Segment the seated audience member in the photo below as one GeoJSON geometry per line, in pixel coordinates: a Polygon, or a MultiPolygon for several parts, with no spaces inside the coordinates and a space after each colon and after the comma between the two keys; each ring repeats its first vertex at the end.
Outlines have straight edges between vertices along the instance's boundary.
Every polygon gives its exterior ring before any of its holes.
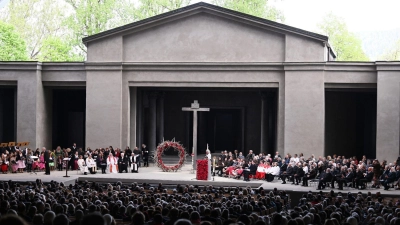
{"type": "Polygon", "coordinates": [[[88,168],[86,164],[85,160],[84,160],[82,155],[79,155],[79,158],[77,162],[78,167],[81,173],[84,173],[82,174],[87,175],[88,171],[88,168]]]}

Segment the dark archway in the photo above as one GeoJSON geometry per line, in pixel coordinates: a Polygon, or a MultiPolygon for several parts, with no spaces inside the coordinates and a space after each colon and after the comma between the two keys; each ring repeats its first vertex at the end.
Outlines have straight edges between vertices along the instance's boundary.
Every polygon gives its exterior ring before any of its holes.
{"type": "Polygon", "coordinates": [[[356,156],[359,160],[364,154],[370,159],[376,158],[376,130],[377,94],[376,89],[361,89],[357,90],[339,89],[327,89],[325,93],[325,155],[331,155],[335,154],[348,157],[356,156]]]}
{"type": "Polygon", "coordinates": [[[17,109],[16,100],[17,88],[10,86],[2,86],[0,89],[0,142],[12,142],[16,141],[16,129],[17,123],[16,125],[17,114],[16,116],[17,109]]]}
{"type": "Polygon", "coordinates": [[[53,92],[53,129],[52,146],[54,150],[57,146],[66,147],[71,147],[74,142],[80,147],[85,148],[85,126],[86,104],[86,90],[82,89],[54,89],[53,92]]]}

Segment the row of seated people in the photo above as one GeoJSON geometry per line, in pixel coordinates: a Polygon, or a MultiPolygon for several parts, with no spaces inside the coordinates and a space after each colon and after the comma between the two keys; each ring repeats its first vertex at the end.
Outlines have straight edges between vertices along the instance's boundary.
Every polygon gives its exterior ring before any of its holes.
{"type": "MultiPolygon", "coordinates": [[[[282,160],[278,153],[273,160],[270,156],[256,155],[249,162],[244,158],[237,158],[226,156],[223,160],[220,156],[217,162],[214,157],[214,173],[220,176],[239,178],[243,175],[249,175],[256,179],[264,179],[269,182],[273,181],[275,177],[279,177],[284,185],[287,179],[296,185],[308,186],[309,180],[315,180],[320,184],[318,189],[324,189],[328,181],[333,189],[336,181],[339,189],[343,189],[343,187],[348,185],[355,188],[364,189],[367,183],[373,182],[373,187],[379,188],[381,185],[387,190],[395,185],[399,187],[400,171],[399,160],[387,165],[385,160],[381,164],[376,159],[371,162],[363,157],[363,160],[357,161],[355,157],[348,159],[337,157],[332,158],[329,156],[325,158],[321,156],[317,159],[313,156],[306,160],[302,157],[291,157],[288,155],[282,160]]],[[[244,176],[244,180],[248,180],[248,176],[244,176]]]]}
{"type": "Polygon", "coordinates": [[[329,164],[325,166],[323,162],[319,162],[318,165],[312,164],[310,168],[310,172],[307,172],[307,164],[288,164],[286,169],[280,176],[283,182],[281,183],[285,184],[288,178],[294,184],[298,185],[302,179],[302,186],[308,186],[308,180],[317,179],[318,183],[318,190],[324,189],[328,185],[332,188],[334,188],[336,182],[339,190],[343,190],[343,186],[347,186],[360,189],[365,189],[367,183],[374,182],[373,187],[379,188],[381,184],[386,191],[393,186],[389,184],[397,185],[400,178],[400,166],[391,165],[387,165],[383,171],[376,169],[381,167],[377,160],[372,164],[367,167],[365,164],[351,165],[350,166],[337,164],[329,164]]]}
{"type": "Polygon", "coordinates": [[[229,166],[225,166],[220,159],[214,166],[213,164],[214,175],[222,176],[225,174],[226,177],[233,177],[239,180],[243,176],[245,181],[249,181],[250,177],[257,179],[264,179],[269,182],[273,181],[275,176],[279,175],[280,169],[277,162],[275,162],[270,165],[270,163],[261,161],[259,162],[256,160],[251,160],[248,162],[244,159],[238,158],[233,164],[229,166]]]}
{"type": "MultiPolygon", "coordinates": [[[[138,173],[138,168],[137,157],[133,156],[128,156],[122,152],[119,158],[116,157],[115,158],[111,152],[106,159],[102,160],[99,165],[102,171],[102,174],[111,173],[133,172],[138,173]]],[[[95,174],[97,169],[96,168],[97,164],[95,160],[89,154],[85,161],[81,154],[77,163],[80,171],[86,175],[90,171],[91,174],[95,174]]]]}
{"type": "Polygon", "coordinates": [[[395,182],[400,179],[400,167],[392,166],[386,170],[378,177],[374,177],[373,167],[370,167],[366,170],[362,168],[358,168],[355,170],[351,168],[344,168],[339,172],[338,168],[333,170],[328,167],[319,179],[318,186],[318,190],[324,189],[328,184],[332,188],[334,188],[336,182],[338,185],[339,190],[343,190],[343,186],[347,186],[360,189],[365,189],[368,183],[375,182],[371,187],[379,188],[381,184],[384,188],[384,190],[388,190],[395,185],[399,184],[395,182]]]}

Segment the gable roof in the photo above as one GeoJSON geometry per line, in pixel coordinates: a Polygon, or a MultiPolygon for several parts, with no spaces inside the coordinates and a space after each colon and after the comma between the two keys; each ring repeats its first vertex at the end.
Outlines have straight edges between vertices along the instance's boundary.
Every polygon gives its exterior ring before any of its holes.
{"type": "Polygon", "coordinates": [[[120,33],[126,32],[141,26],[165,19],[188,13],[197,11],[202,12],[209,10],[215,12],[249,21],[269,27],[279,31],[284,32],[291,33],[303,36],[323,42],[329,45],[327,36],[322,35],[304,30],[283,24],[269,20],[257,17],[221,7],[217,6],[208,3],[202,2],[194,4],[174,10],[161,14],[142,20],[125,25],[83,38],[82,40],[85,45],[89,42],[105,38],[106,37],[120,33]]]}

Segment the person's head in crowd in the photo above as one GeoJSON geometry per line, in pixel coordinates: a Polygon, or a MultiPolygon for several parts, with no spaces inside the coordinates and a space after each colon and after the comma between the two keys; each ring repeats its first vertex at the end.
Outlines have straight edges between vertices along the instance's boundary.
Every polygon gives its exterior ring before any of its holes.
{"type": "Polygon", "coordinates": [[[102,217],[104,217],[105,223],[107,225],[116,225],[116,221],[115,221],[114,217],[109,214],[106,214],[102,217]]]}
{"type": "Polygon", "coordinates": [[[12,214],[8,214],[1,217],[0,218],[0,224],[3,225],[3,224],[6,225],[28,225],[28,223],[20,217],[16,215],[12,214]]]}
{"type": "Polygon", "coordinates": [[[44,221],[42,214],[38,214],[34,215],[34,216],[32,220],[32,224],[35,225],[42,225],[44,221]]]}
{"type": "Polygon", "coordinates": [[[143,213],[139,211],[137,211],[132,215],[131,222],[132,220],[132,225],[144,225],[146,221],[145,222],[145,217],[143,213]]]}
{"type": "Polygon", "coordinates": [[[56,215],[55,214],[53,211],[47,211],[44,215],[44,225],[52,225],[53,223],[53,221],[56,215]]]}
{"type": "Polygon", "coordinates": [[[193,224],[189,221],[191,220],[185,219],[181,219],[177,220],[174,224],[175,225],[191,225],[193,224]]]}
{"type": "Polygon", "coordinates": [[[81,222],[81,224],[86,225],[105,225],[105,220],[101,214],[96,212],[94,213],[90,213],[84,216],[81,222]]]}
{"type": "Polygon", "coordinates": [[[68,217],[64,214],[60,214],[58,215],[54,218],[53,223],[55,225],[69,225],[69,221],[68,217]]]}

